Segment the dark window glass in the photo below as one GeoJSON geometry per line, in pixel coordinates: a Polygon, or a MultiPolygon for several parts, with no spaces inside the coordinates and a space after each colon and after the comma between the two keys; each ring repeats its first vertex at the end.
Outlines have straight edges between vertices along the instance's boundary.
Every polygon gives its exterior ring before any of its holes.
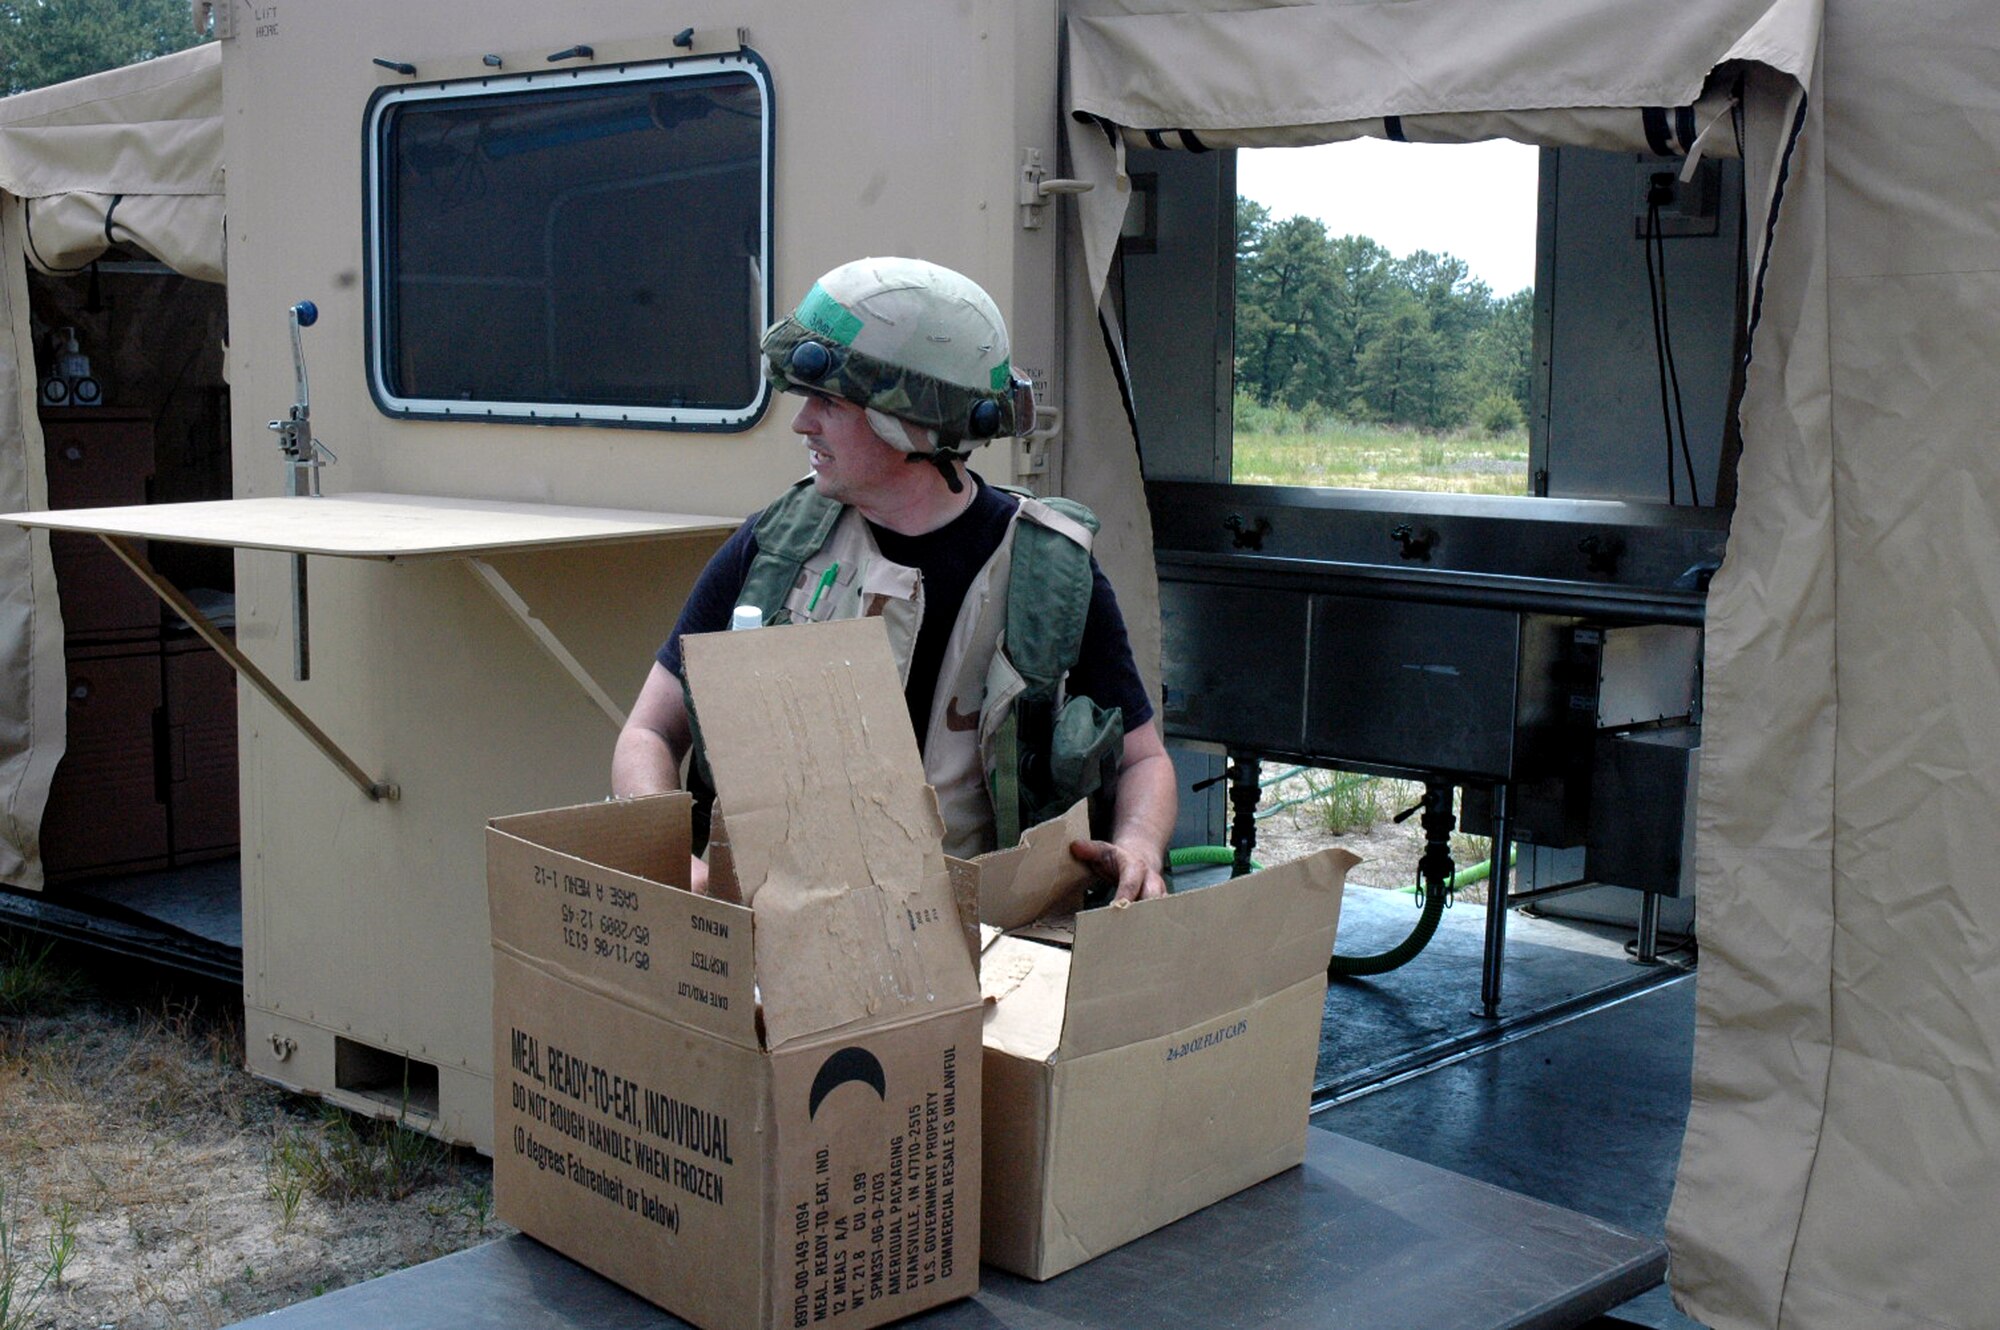
{"type": "Polygon", "coordinates": [[[528,76],[474,88],[414,89],[378,101],[372,137],[371,323],[374,389],[384,410],[418,415],[599,420],[719,428],[748,424],[763,403],[756,342],[768,319],[768,99],[760,70],[733,56],[734,68],[528,76]]]}

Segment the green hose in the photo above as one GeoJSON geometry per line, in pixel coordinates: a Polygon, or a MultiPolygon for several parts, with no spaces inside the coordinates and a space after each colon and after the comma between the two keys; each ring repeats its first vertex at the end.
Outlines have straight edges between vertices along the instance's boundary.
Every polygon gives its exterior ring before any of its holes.
{"type": "MultiPolygon", "coordinates": [[[[1234,865],[1235,851],[1229,846],[1208,845],[1183,847],[1169,851],[1168,862],[1170,868],[1234,865]]],[[[1257,871],[1262,867],[1253,859],[1250,866],[1252,871],[1257,871]]]]}
{"type": "MultiPolygon", "coordinates": [[[[1358,956],[1331,955],[1327,969],[1328,981],[1342,977],[1369,977],[1395,970],[1416,957],[1435,934],[1448,901],[1449,891],[1433,891],[1423,893],[1419,917],[1410,934],[1396,946],[1378,954],[1358,956]]],[[[1457,874],[1451,883],[1456,886],[1457,874]]]]}

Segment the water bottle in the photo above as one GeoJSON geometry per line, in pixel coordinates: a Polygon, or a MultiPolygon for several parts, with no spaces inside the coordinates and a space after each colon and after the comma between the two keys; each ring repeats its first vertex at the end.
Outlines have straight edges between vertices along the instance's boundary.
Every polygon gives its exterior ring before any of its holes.
{"type": "Polygon", "coordinates": [[[749,604],[739,604],[733,608],[730,626],[730,631],[760,628],[765,625],[762,612],[757,606],[749,604]]]}

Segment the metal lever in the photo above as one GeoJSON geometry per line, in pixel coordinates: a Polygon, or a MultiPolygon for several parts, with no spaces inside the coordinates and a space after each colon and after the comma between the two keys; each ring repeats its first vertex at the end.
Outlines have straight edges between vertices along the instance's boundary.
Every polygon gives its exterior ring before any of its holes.
{"type": "Polygon", "coordinates": [[[1606,576],[1615,576],[1619,561],[1624,551],[1624,542],[1615,536],[1603,536],[1592,534],[1584,537],[1578,542],[1577,551],[1584,555],[1588,572],[1606,576]]]}
{"type": "Polygon", "coordinates": [[[1408,523],[1402,523],[1392,529],[1390,538],[1398,544],[1402,558],[1428,561],[1433,548],[1439,540],[1439,534],[1435,529],[1427,527],[1419,529],[1408,523]]]}
{"type": "Polygon", "coordinates": [[[1094,188],[1094,182],[1079,179],[1047,177],[1045,173],[1039,148],[1025,148],[1022,152],[1017,194],[1022,229],[1040,229],[1042,222],[1042,209],[1051,198],[1064,194],[1073,195],[1088,192],[1094,188]]]}
{"type": "MultiPolygon", "coordinates": [[[[286,495],[294,497],[320,497],[319,473],[325,461],[338,461],[336,456],[312,436],[308,379],[300,329],[314,325],[318,316],[317,307],[309,300],[293,304],[287,311],[295,369],[296,398],[285,419],[268,421],[268,428],[277,433],[286,464],[286,495]]],[[[292,555],[292,601],[294,628],[294,679],[302,682],[310,677],[309,606],[305,555],[292,555]]]]}
{"type": "Polygon", "coordinates": [[[1265,537],[1272,529],[1270,522],[1263,516],[1257,516],[1253,522],[1246,523],[1240,514],[1232,513],[1224,517],[1223,524],[1232,534],[1232,541],[1235,548],[1262,552],[1265,537]]]}

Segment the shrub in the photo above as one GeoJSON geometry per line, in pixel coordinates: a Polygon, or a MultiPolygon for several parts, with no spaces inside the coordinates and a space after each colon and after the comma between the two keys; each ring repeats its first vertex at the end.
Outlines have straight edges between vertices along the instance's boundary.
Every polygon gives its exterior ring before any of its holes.
{"type": "Polygon", "coordinates": [[[1521,429],[1525,421],[1519,404],[1512,396],[1493,391],[1481,398],[1473,407],[1473,417],[1488,436],[1498,436],[1521,429]]]}

